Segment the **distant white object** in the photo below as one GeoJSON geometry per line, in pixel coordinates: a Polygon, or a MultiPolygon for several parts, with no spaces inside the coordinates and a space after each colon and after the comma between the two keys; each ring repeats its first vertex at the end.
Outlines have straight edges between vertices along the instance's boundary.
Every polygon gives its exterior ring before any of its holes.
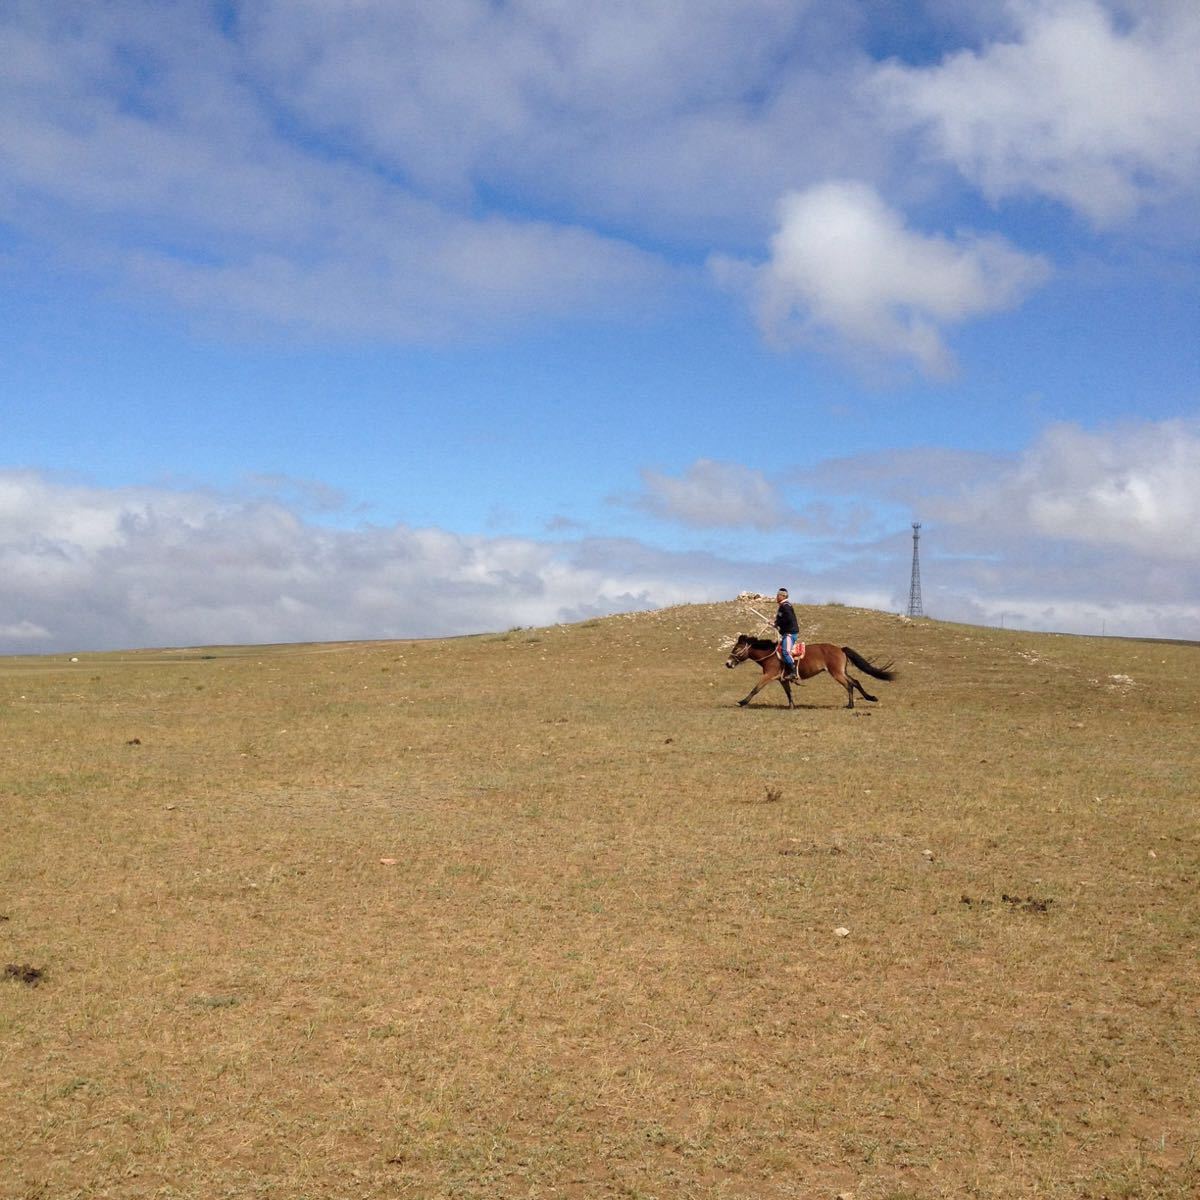
{"type": "Polygon", "coordinates": [[[71,657],[69,661],[72,663],[77,663],[79,662],[79,658],[77,657],[71,657]]]}
{"type": "Polygon", "coordinates": [[[841,938],[849,936],[850,930],[845,927],[839,927],[834,930],[835,935],[841,938]]]}

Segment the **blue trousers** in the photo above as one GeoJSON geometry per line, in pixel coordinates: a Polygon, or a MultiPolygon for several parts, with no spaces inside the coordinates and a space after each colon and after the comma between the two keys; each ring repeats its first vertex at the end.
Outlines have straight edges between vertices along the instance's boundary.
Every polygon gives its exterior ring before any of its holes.
{"type": "Polygon", "coordinates": [[[791,654],[791,651],[797,639],[797,635],[788,633],[781,636],[781,653],[783,660],[785,666],[789,672],[793,670],[795,666],[795,662],[791,654]]]}

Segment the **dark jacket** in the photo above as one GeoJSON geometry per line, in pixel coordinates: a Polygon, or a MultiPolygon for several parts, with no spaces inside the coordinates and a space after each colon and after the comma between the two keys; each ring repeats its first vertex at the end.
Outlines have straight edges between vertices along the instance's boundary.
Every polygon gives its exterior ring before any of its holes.
{"type": "Polygon", "coordinates": [[[786,600],[779,604],[774,624],[781,636],[789,634],[798,635],[799,628],[797,619],[790,601],[786,600]]]}

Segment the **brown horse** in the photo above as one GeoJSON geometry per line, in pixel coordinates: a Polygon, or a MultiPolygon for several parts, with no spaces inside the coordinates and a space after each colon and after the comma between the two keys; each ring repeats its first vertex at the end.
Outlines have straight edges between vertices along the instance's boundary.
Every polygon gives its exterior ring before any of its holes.
{"type": "MultiPolygon", "coordinates": [[[[809,643],[802,658],[796,660],[797,680],[801,681],[815,676],[825,670],[846,689],[848,697],[847,707],[853,709],[855,688],[866,700],[874,702],[878,699],[868,693],[857,679],[846,672],[847,660],[874,678],[889,681],[897,678],[889,663],[878,668],[850,647],[841,647],[828,643],[809,643]]],[[[772,640],[753,638],[740,633],[725,666],[732,669],[749,659],[762,667],[763,677],[746,697],[738,702],[739,706],[746,706],[754,696],[772,681],[779,681],[787,696],[789,708],[794,708],[790,682],[784,679],[784,667],[778,651],[778,643],[772,640]]]]}

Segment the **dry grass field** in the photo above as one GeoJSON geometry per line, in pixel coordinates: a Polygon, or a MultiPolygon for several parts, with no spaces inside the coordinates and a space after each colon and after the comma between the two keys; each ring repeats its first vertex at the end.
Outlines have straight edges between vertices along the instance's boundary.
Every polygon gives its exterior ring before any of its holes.
{"type": "Polygon", "coordinates": [[[757,625],[736,602],[441,642],[225,648],[0,660],[0,804],[0,1197],[244,1198],[775,1197],[922,1200],[939,1197],[1174,1198],[1200,1195],[1200,647],[983,630],[833,606],[798,610],[806,635],[895,661],[901,677],[851,712],[827,674],[802,685],[792,712],[777,685],[740,710],[758,669],[722,669],[732,637],[757,625]]]}

